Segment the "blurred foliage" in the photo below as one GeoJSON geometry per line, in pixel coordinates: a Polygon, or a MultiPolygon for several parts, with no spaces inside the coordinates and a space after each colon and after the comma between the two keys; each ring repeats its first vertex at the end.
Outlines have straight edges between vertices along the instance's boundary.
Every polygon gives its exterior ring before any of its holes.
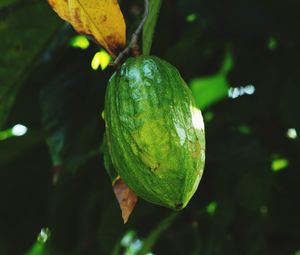
{"type": "MultiPolygon", "coordinates": [[[[176,215],[167,209],[140,200],[128,223],[124,225],[120,216],[120,211],[112,190],[110,179],[105,172],[101,147],[104,131],[104,122],[101,116],[103,109],[106,84],[113,71],[111,67],[95,71],[90,66],[96,53],[102,51],[95,44],[82,41],[87,47],[79,47],[73,38],[77,35],[72,29],[61,22],[45,1],[27,0],[1,0],[0,6],[0,123],[2,138],[0,142],[0,255],[41,255],[146,254],[263,255],[267,254],[278,255],[298,254],[300,248],[299,165],[300,99],[299,52],[300,41],[298,12],[300,5],[299,1],[269,1],[265,0],[241,1],[235,0],[225,1],[167,0],[162,2],[151,53],[166,59],[178,68],[190,86],[206,122],[207,146],[207,160],[204,175],[196,194],[186,209],[176,215]],[[16,124],[27,126],[28,130],[23,136],[7,135],[16,124]]],[[[140,0],[121,1],[129,35],[143,11],[140,0]]]]}
{"type": "Polygon", "coordinates": [[[6,1],[0,5],[0,35],[1,33],[0,48],[1,55],[0,62],[0,100],[1,104],[0,111],[0,128],[2,127],[12,104],[18,91],[28,72],[34,65],[37,57],[42,51],[57,28],[60,22],[52,16],[53,15],[46,4],[44,3],[36,1],[28,1],[29,3],[22,1],[6,1]]]}

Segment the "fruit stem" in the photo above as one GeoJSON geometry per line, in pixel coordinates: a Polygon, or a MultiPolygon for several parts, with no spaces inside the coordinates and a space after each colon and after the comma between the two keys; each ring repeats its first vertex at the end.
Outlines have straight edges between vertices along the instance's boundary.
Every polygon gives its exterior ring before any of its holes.
{"type": "Polygon", "coordinates": [[[123,59],[130,54],[134,56],[136,56],[140,55],[140,50],[138,42],[142,29],[145,23],[148,16],[149,10],[149,0],[144,0],[144,12],[143,17],[139,25],[135,31],[132,35],[130,42],[126,48],[121,52],[119,54],[112,64],[115,68],[118,68],[120,65],[123,59]]]}

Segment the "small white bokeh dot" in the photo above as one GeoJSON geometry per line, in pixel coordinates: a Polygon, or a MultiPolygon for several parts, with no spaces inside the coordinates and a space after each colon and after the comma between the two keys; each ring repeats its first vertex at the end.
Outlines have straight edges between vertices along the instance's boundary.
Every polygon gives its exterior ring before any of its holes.
{"type": "Polygon", "coordinates": [[[26,134],[28,129],[26,126],[19,124],[15,125],[12,129],[12,134],[15,136],[22,136],[26,134]]]}
{"type": "Polygon", "coordinates": [[[228,97],[232,98],[233,99],[237,98],[244,95],[252,95],[254,94],[256,89],[254,85],[250,84],[246,86],[236,87],[230,87],[228,91],[228,97]]]}
{"type": "Polygon", "coordinates": [[[296,139],[297,137],[297,133],[296,129],[292,128],[291,128],[287,130],[287,137],[291,139],[296,139]]]}

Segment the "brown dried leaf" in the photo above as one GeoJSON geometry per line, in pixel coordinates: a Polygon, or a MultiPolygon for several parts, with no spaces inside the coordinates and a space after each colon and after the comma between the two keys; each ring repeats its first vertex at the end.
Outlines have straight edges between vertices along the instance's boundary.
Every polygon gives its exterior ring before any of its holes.
{"type": "Polygon", "coordinates": [[[121,178],[117,178],[115,182],[114,180],[113,186],[114,192],[119,203],[122,214],[122,216],[124,223],[126,223],[133,210],[138,199],[137,196],[127,185],[121,178]]]}
{"type": "Polygon", "coordinates": [[[124,48],[126,41],[126,27],[123,15],[121,11],[117,0],[48,0],[54,11],[63,19],[72,24],[75,30],[90,37],[97,43],[104,47],[112,56],[116,56],[124,48]]]}

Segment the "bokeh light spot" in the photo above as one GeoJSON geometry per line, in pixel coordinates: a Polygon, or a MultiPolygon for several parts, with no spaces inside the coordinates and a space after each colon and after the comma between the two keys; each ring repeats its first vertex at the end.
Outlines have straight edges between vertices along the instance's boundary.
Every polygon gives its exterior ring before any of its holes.
{"type": "Polygon", "coordinates": [[[268,207],[264,205],[260,207],[260,212],[262,216],[266,217],[268,213],[268,207]]]}
{"type": "Polygon", "coordinates": [[[123,247],[127,247],[130,246],[131,242],[132,242],[136,235],[136,232],[132,230],[129,231],[125,234],[121,240],[121,242],[120,242],[123,247]]]}
{"type": "Polygon", "coordinates": [[[186,21],[190,23],[194,22],[197,18],[197,14],[193,13],[186,16],[186,21]]]}
{"type": "Polygon", "coordinates": [[[37,239],[39,239],[37,240],[43,243],[46,243],[50,236],[50,232],[49,228],[42,228],[39,234],[37,239]]]}
{"type": "Polygon", "coordinates": [[[83,50],[88,48],[90,44],[88,39],[84,36],[80,35],[78,35],[74,37],[70,40],[70,45],[75,48],[78,48],[83,49],[83,50]]]}
{"type": "Polygon", "coordinates": [[[230,87],[228,91],[228,97],[234,99],[244,95],[253,95],[255,92],[255,86],[251,84],[250,84],[246,86],[236,87],[230,87]]]}
{"type": "Polygon", "coordinates": [[[277,172],[282,170],[288,167],[289,165],[289,161],[287,159],[280,157],[276,156],[278,157],[274,157],[272,161],[271,167],[273,172],[277,172]]]}
{"type": "Polygon", "coordinates": [[[275,50],[277,47],[277,41],[274,37],[270,37],[268,42],[268,46],[269,50],[275,50]]]}
{"type": "Polygon", "coordinates": [[[12,129],[12,135],[17,136],[22,136],[26,134],[28,130],[29,129],[25,126],[20,124],[15,125],[12,129]]]}
{"type": "Polygon", "coordinates": [[[252,133],[251,128],[249,126],[245,125],[241,125],[238,127],[238,131],[243,134],[246,135],[248,135],[252,133]]]}
{"type": "Polygon", "coordinates": [[[91,63],[91,66],[93,70],[97,70],[101,65],[101,70],[102,70],[106,69],[109,64],[111,60],[111,57],[106,51],[102,50],[98,52],[94,55],[94,56],[91,63]]]}
{"type": "Polygon", "coordinates": [[[287,137],[291,139],[296,139],[298,137],[297,132],[295,128],[291,128],[287,130],[287,137]]]}
{"type": "Polygon", "coordinates": [[[213,215],[215,212],[217,208],[217,203],[214,201],[211,202],[207,205],[206,210],[209,215],[213,215]]]}

